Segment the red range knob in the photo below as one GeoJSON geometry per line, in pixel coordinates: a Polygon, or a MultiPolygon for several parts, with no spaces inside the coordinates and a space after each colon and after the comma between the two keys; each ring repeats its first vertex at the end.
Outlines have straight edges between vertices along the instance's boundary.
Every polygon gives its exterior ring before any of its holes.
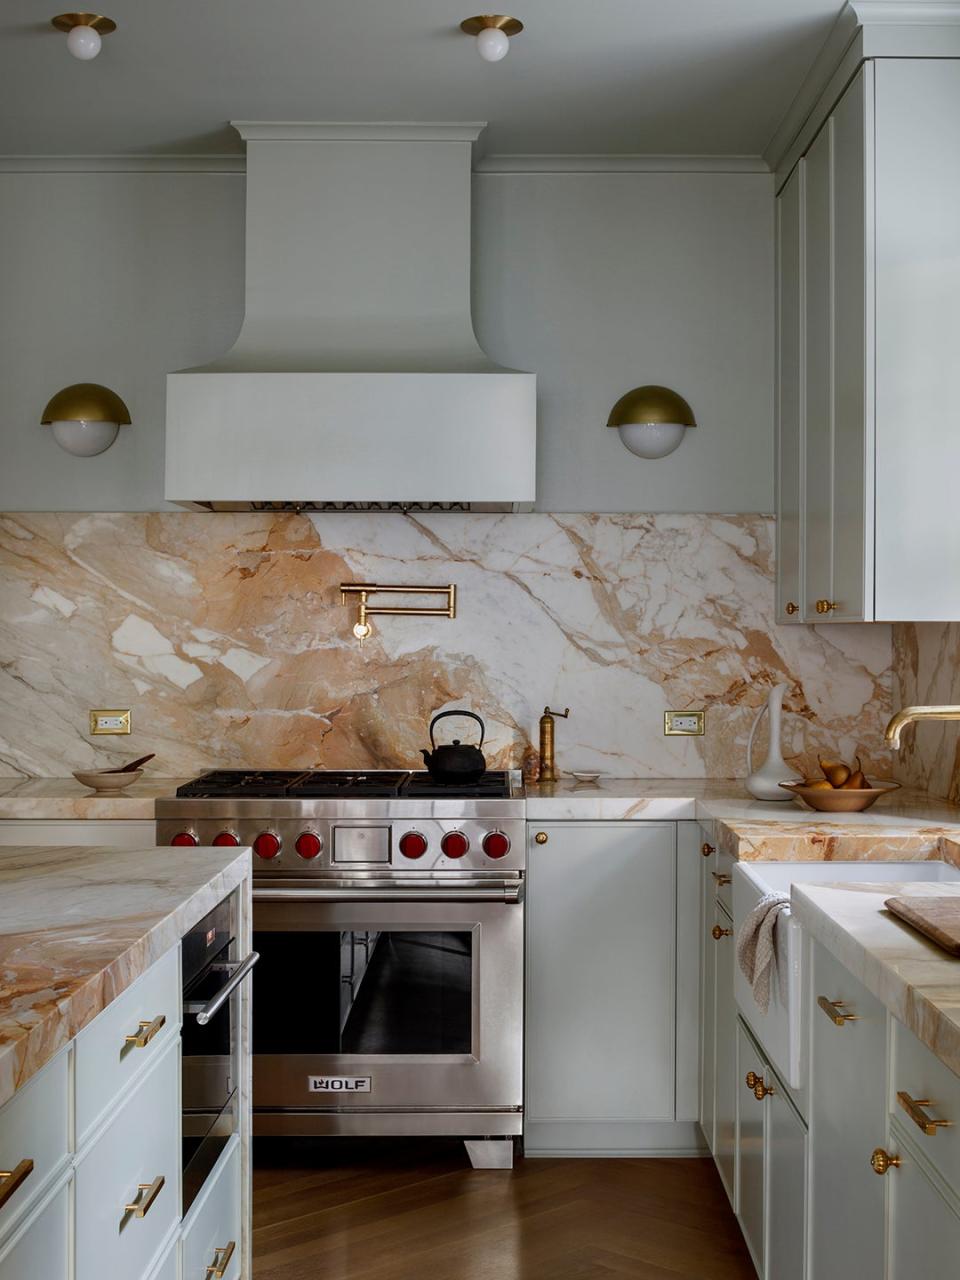
{"type": "Polygon", "coordinates": [[[261,832],[253,842],[253,848],[258,857],[265,860],[271,860],[279,854],[281,847],[281,840],[274,832],[261,832]]]}
{"type": "Polygon", "coordinates": [[[510,839],[505,833],[498,831],[488,833],[484,838],[483,843],[484,851],[488,857],[498,859],[507,855],[511,847],[510,839]]]}
{"type": "Polygon", "coordinates": [[[298,855],[305,860],[310,860],[317,857],[321,853],[323,846],[323,842],[320,836],[313,832],[307,831],[300,834],[295,843],[295,848],[298,855]]]}
{"type": "Polygon", "coordinates": [[[230,846],[239,846],[240,843],[239,838],[236,834],[230,831],[221,831],[213,840],[212,844],[217,847],[230,846]]]}
{"type": "Polygon", "coordinates": [[[441,841],[441,849],[448,858],[461,858],[469,851],[469,840],[462,832],[454,831],[445,834],[441,841]]]}
{"type": "Polygon", "coordinates": [[[427,839],[419,832],[411,831],[406,833],[400,838],[399,847],[402,855],[411,859],[418,859],[424,855],[428,846],[427,839]]]}
{"type": "Polygon", "coordinates": [[[186,831],[182,831],[175,835],[170,842],[172,846],[197,846],[200,842],[194,833],[186,831]]]}

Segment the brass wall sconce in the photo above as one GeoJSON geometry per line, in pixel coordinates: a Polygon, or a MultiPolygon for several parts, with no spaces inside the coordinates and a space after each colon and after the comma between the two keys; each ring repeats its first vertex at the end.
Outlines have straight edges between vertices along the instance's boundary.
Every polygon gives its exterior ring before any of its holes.
{"type": "Polygon", "coordinates": [[[646,385],[631,390],[621,397],[611,411],[607,426],[618,429],[622,443],[635,455],[649,459],[664,457],[673,452],[683,440],[686,430],[697,426],[692,409],[684,398],[668,388],[657,385],[646,385]]]}
{"type": "Polygon", "coordinates": [[[368,618],[379,615],[445,617],[452,619],[456,617],[456,585],[451,583],[445,586],[391,585],[368,583],[340,583],[341,604],[347,604],[350,596],[358,596],[358,610],[357,621],[352,628],[361,648],[373,630],[368,618]],[[441,595],[446,597],[445,605],[438,607],[399,605],[369,605],[369,596],[380,593],[441,595]]]}
{"type": "Polygon", "coordinates": [[[51,425],[54,437],[59,446],[75,456],[85,457],[94,456],[106,450],[113,444],[121,425],[129,425],[131,421],[129,411],[120,396],[100,384],[81,383],[68,386],[56,394],[48,403],[41,417],[41,425],[51,425]]]}

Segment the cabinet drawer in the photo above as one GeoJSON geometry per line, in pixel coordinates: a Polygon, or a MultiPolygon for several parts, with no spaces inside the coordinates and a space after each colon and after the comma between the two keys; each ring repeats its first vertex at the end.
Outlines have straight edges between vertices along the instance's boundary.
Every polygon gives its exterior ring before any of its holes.
{"type": "Polygon", "coordinates": [[[234,1137],[226,1150],[210,1186],[195,1205],[183,1233],[182,1254],[182,1280],[208,1280],[217,1273],[210,1268],[223,1267],[223,1280],[239,1280],[241,1258],[240,1147],[238,1138],[234,1137]]]}
{"type": "Polygon", "coordinates": [[[179,1043],[170,1043],[157,1066],[138,1083],[109,1124],[79,1163],[76,1176],[76,1204],[77,1280],[103,1280],[104,1276],[135,1280],[145,1275],[180,1215],[179,1043]],[[159,1178],[164,1180],[154,1199],[146,1188],[155,1187],[159,1178]],[[125,1207],[139,1202],[141,1216],[125,1207]]]}
{"type": "Polygon", "coordinates": [[[13,1179],[0,1179],[0,1200],[6,1199],[0,1206],[0,1235],[31,1206],[59,1167],[65,1164],[69,1153],[69,1095],[68,1052],[61,1052],[11,1098],[0,1110],[0,1170],[13,1173],[13,1179]]]}
{"type": "Polygon", "coordinates": [[[180,991],[178,950],[174,948],[158,961],[90,1023],[76,1038],[76,1072],[77,1141],[79,1147],[107,1108],[111,1108],[138,1071],[159,1057],[176,1034],[179,1022],[180,991]],[[140,1044],[128,1038],[140,1035],[140,1044]]]}
{"type": "Polygon", "coordinates": [[[913,1136],[925,1156],[951,1186],[960,1188],[960,1079],[944,1066],[920,1040],[900,1022],[894,1020],[893,1057],[890,1084],[890,1111],[913,1136]]]}
{"type": "Polygon", "coordinates": [[[179,1241],[174,1240],[156,1269],[150,1275],[149,1280],[178,1280],[178,1261],[179,1241]]]}
{"type": "Polygon", "coordinates": [[[70,1185],[66,1184],[32,1219],[17,1229],[5,1244],[0,1244],[0,1280],[67,1280],[69,1273],[69,1207],[70,1185]]]}

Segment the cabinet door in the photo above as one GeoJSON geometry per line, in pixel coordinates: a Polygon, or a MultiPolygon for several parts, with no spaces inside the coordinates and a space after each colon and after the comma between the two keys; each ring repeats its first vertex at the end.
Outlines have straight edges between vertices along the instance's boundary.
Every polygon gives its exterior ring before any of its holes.
{"type": "Polygon", "coordinates": [[[803,424],[802,420],[803,386],[802,278],[803,254],[802,194],[804,161],[801,160],[777,199],[777,621],[781,623],[800,622],[803,618],[802,558],[803,424]]]}
{"type": "Polygon", "coordinates": [[[878,1001],[816,942],[812,945],[810,1155],[811,1274],[818,1280],[849,1280],[850,1275],[883,1275],[884,1182],[870,1170],[870,1154],[884,1139],[886,1105],[886,1013],[878,1001]],[[832,1004],[832,1014],[818,1005],[821,998],[832,1004]]]}
{"type": "Polygon", "coordinates": [[[715,1106],[715,1162],[733,1207],[736,1212],[736,1158],[737,1020],[733,979],[734,952],[732,920],[718,903],[715,909],[715,923],[720,932],[714,943],[716,951],[715,1106]]]}
{"type": "Polygon", "coordinates": [[[764,1272],[765,1280],[804,1280],[806,1245],[807,1129],[797,1113],[786,1099],[782,1088],[776,1080],[763,1105],[766,1110],[765,1174],[766,1190],[765,1245],[766,1263],[764,1272]]]}
{"type": "Polygon", "coordinates": [[[897,1144],[895,1132],[888,1144],[900,1159],[900,1166],[888,1172],[884,1180],[888,1183],[889,1249],[887,1276],[890,1280],[917,1280],[921,1277],[940,1280],[950,1280],[960,1274],[960,1218],[957,1206],[934,1181],[906,1143],[897,1144]]]}
{"type": "Polygon", "coordinates": [[[549,837],[545,844],[530,843],[527,905],[527,973],[526,1108],[530,1121],[626,1123],[675,1119],[676,832],[674,824],[632,823],[573,823],[539,826],[549,837]]]}
{"type": "MultiPolygon", "coordinates": [[[[716,867],[716,850],[704,855],[701,877],[701,1028],[700,1051],[700,1125],[711,1154],[716,1154],[715,1112],[716,1072],[716,998],[717,944],[712,935],[712,930],[717,921],[715,884],[713,873],[716,867]]],[[[708,842],[701,846],[710,851],[708,842]]]]}
{"type": "Polygon", "coordinates": [[[747,1085],[746,1076],[763,1083],[768,1072],[767,1065],[738,1021],[737,1026],[737,1084],[736,1098],[737,1110],[737,1216],[747,1245],[758,1271],[762,1274],[764,1250],[764,1133],[765,1099],[756,1097],[753,1087],[747,1085]]]}
{"type": "Polygon", "coordinates": [[[0,1245],[0,1280],[66,1280],[70,1273],[69,1244],[69,1205],[70,1189],[69,1184],[60,1189],[42,1209],[5,1243],[0,1245]]]}

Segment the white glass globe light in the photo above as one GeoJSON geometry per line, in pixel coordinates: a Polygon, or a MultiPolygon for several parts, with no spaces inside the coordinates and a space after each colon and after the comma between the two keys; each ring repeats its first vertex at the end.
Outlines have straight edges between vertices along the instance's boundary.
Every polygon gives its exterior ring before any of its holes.
{"type": "Polygon", "coordinates": [[[478,53],[487,62],[497,62],[503,59],[509,51],[510,43],[509,37],[501,30],[495,27],[488,27],[480,31],[476,37],[478,53]]]}
{"type": "Polygon", "coordinates": [[[76,58],[82,60],[91,60],[97,56],[102,46],[102,39],[100,35],[91,25],[77,25],[70,30],[67,36],[67,46],[70,53],[76,58]]]}
{"type": "Polygon", "coordinates": [[[621,440],[628,450],[640,457],[654,459],[666,456],[678,448],[683,439],[687,428],[684,424],[672,423],[629,423],[618,426],[618,432],[621,440]]]}
{"type": "Polygon", "coordinates": [[[54,438],[63,449],[75,456],[88,457],[102,453],[112,445],[117,436],[119,429],[119,423],[93,420],[56,420],[51,423],[54,438]]]}

